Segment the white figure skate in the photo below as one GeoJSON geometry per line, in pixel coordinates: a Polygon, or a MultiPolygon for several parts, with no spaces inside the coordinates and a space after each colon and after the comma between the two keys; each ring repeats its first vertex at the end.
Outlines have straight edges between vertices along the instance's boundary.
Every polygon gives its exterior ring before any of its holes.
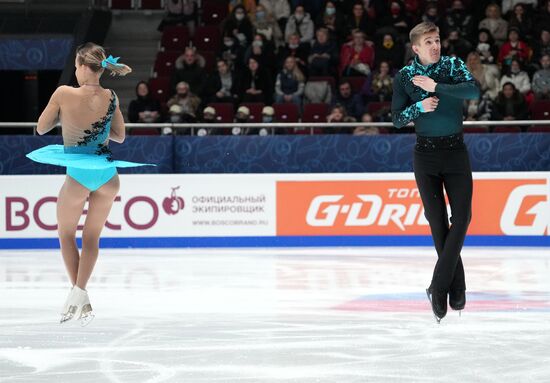
{"type": "Polygon", "coordinates": [[[87,292],[86,290],[82,290],[77,286],[73,286],[65,303],[61,316],[60,323],[64,323],[74,318],[78,319],[81,325],[85,326],[90,323],[94,316],[87,292]]]}

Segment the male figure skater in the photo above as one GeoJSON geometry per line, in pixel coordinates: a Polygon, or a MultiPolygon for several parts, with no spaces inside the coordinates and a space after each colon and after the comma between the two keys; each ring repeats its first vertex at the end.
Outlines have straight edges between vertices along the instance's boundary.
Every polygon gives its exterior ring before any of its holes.
{"type": "Polygon", "coordinates": [[[398,129],[414,121],[416,136],[413,165],[415,177],[438,256],[430,286],[426,291],[438,324],[447,312],[447,295],[452,309],[462,310],[466,302],[464,269],[460,254],[471,217],[472,177],[468,153],[462,136],[463,124],[463,99],[475,99],[479,97],[479,86],[460,58],[441,56],[439,28],[431,22],[422,22],[412,29],[409,36],[415,56],[413,62],[399,71],[393,82],[392,117],[394,124],[398,129]],[[450,227],[445,203],[444,188],[448,197],[451,209],[451,223],[450,227]]]}

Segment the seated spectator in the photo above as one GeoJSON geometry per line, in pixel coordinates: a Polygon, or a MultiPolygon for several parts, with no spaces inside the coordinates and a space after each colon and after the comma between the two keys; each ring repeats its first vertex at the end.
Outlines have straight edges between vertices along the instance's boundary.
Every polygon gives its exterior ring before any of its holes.
{"type": "Polygon", "coordinates": [[[522,94],[518,91],[513,83],[509,82],[503,85],[503,89],[498,95],[495,101],[493,111],[493,120],[523,120],[528,118],[528,108],[525,99],[522,94]]]}
{"type": "Polygon", "coordinates": [[[530,10],[537,6],[538,0],[502,0],[502,14],[504,15],[508,15],[508,16],[512,13],[515,6],[517,4],[521,3],[530,6],[530,10]]]}
{"type": "Polygon", "coordinates": [[[483,29],[488,30],[490,34],[498,46],[500,46],[506,41],[508,32],[508,22],[501,17],[500,7],[494,3],[490,3],[486,8],[486,18],[481,21],[478,26],[480,32],[483,29]]]}
{"type": "Polygon", "coordinates": [[[263,6],[265,10],[269,13],[271,13],[278,23],[281,31],[284,31],[288,19],[290,15],[290,6],[288,0],[260,0],[259,4],[263,6]]]}
{"type": "Polygon", "coordinates": [[[289,56],[285,61],[282,71],[277,76],[275,86],[275,102],[279,103],[290,102],[294,103],[299,106],[301,105],[305,84],[305,77],[297,65],[295,57],[289,56]]]}
{"type": "Polygon", "coordinates": [[[458,57],[465,61],[467,54],[471,51],[472,47],[469,41],[462,37],[460,35],[458,30],[455,29],[450,31],[448,37],[442,42],[441,46],[442,54],[449,56],[453,56],[458,57]]]}
{"type": "Polygon", "coordinates": [[[132,123],[154,123],[159,122],[161,115],[161,110],[159,102],[152,97],[149,91],[148,83],[141,81],[136,85],[136,99],[131,101],[128,108],[128,121],[132,123]]]}
{"type": "MultiPolygon", "coordinates": [[[[353,131],[353,135],[375,135],[380,134],[380,130],[378,127],[372,126],[358,126],[360,127],[356,127],[353,131]]],[[[363,113],[363,114],[360,121],[366,123],[370,122],[374,122],[373,116],[371,114],[367,113],[363,113]]]]}
{"type": "Polygon", "coordinates": [[[258,59],[254,56],[249,58],[247,68],[245,69],[239,82],[239,90],[237,94],[241,95],[241,102],[261,102],[265,104],[271,104],[273,89],[270,73],[261,66],[258,59]]]}
{"type": "Polygon", "coordinates": [[[336,75],[336,68],[338,64],[338,51],[335,43],[329,40],[328,30],[325,28],[319,28],[316,32],[316,38],[312,45],[308,59],[308,72],[309,76],[331,76],[336,75]]]}
{"type": "Polygon", "coordinates": [[[314,24],[309,13],[305,12],[304,6],[298,5],[295,9],[293,14],[289,18],[286,24],[285,31],[285,41],[288,41],[290,35],[295,33],[299,35],[301,43],[309,43],[313,40],[314,30],[314,24]]]}
{"type": "Polygon", "coordinates": [[[263,35],[265,39],[271,43],[275,48],[277,48],[283,45],[283,35],[277,22],[269,12],[265,8],[263,5],[259,4],[256,8],[256,11],[252,14],[251,21],[254,28],[254,33],[263,35]]]}
{"type": "Polygon", "coordinates": [[[223,37],[223,46],[216,56],[224,60],[232,71],[235,71],[239,69],[244,61],[244,56],[246,48],[239,44],[237,40],[231,35],[227,35],[223,37]]]}
{"type": "Polygon", "coordinates": [[[421,18],[423,22],[431,22],[439,26],[442,24],[437,5],[433,2],[429,2],[425,7],[425,11],[421,18]]]}
{"type": "Polygon", "coordinates": [[[360,118],[363,113],[364,109],[364,103],[360,95],[356,94],[353,94],[352,90],[351,85],[348,80],[343,80],[339,83],[338,92],[334,101],[333,107],[337,105],[344,108],[347,116],[350,116],[356,119],[360,118]]]}
{"type": "Polygon", "coordinates": [[[215,102],[226,103],[224,102],[234,103],[238,102],[237,87],[238,86],[235,74],[231,71],[226,61],[222,59],[217,59],[217,71],[208,78],[208,83],[206,87],[205,93],[210,103],[211,102],[215,102]]]}
{"type": "Polygon", "coordinates": [[[332,94],[331,85],[326,81],[313,81],[309,80],[305,85],[304,94],[304,103],[323,103],[332,104],[332,94]]]}
{"type": "Polygon", "coordinates": [[[466,62],[467,68],[477,81],[478,81],[482,95],[486,94],[492,101],[496,98],[501,87],[500,84],[500,71],[496,65],[481,64],[480,55],[476,52],[471,52],[468,56],[466,62]]]}
{"type": "Polygon", "coordinates": [[[298,34],[291,34],[288,39],[287,43],[279,51],[277,62],[278,63],[277,67],[282,68],[285,62],[287,57],[291,56],[294,57],[300,70],[305,74],[307,74],[307,61],[309,54],[310,48],[310,44],[306,44],[300,43],[300,38],[298,34]]]}
{"type": "Polygon", "coordinates": [[[512,60],[512,59],[516,59],[523,63],[527,61],[529,56],[529,49],[528,45],[524,42],[520,40],[519,32],[517,28],[510,28],[508,35],[508,39],[501,47],[499,52],[498,61],[499,64],[509,66],[512,60]]]}
{"type": "Polygon", "coordinates": [[[540,32],[540,39],[536,41],[534,45],[533,56],[532,61],[538,63],[544,55],[550,54],[550,23],[547,27],[540,32]]]}
{"type": "Polygon", "coordinates": [[[532,89],[535,95],[535,98],[539,100],[544,99],[550,99],[550,54],[544,54],[540,60],[541,69],[536,72],[533,77],[532,89]]]}
{"type": "MultiPolygon", "coordinates": [[[[208,106],[203,110],[201,123],[216,123],[217,121],[217,113],[214,107],[208,106]]],[[[197,136],[203,136],[215,134],[215,129],[205,128],[199,128],[197,131],[197,136]]]]}
{"type": "Polygon", "coordinates": [[[260,65],[272,75],[276,73],[277,66],[276,57],[274,51],[275,50],[271,42],[267,41],[263,35],[259,34],[255,34],[252,43],[246,50],[244,56],[244,65],[247,66],[249,61],[249,57],[255,57],[258,61],[260,65]]]}
{"type": "Polygon", "coordinates": [[[251,43],[253,36],[253,25],[248,17],[244,5],[238,4],[233,9],[230,14],[222,24],[222,36],[231,36],[235,38],[241,46],[246,47],[251,43]]]}
{"type": "Polygon", "coordinates": [[[349,36],[351,39],[351,35],[354,30],[359,30],[365,33],[368,39],[374,39],[376,27],[373,19],[372,21],[369,16],[365,10],[364,5],[360,2],[356,2],[353,4],[352,13],[346,19],[346,40],[349,36]]]}
{"type": "Polygon", "coordinates": [[[197,95],[201,95],[204,88],[204,80],[207,75],[203,67],[199,64],[195,50],[192,46],[185,49],[181,63],[182,66],[174,71],[171,81],[172,87],[172,91],[174,90],[176,85],[182,81],[188,84],[190,88],[190,91],[197,95]]]}
{"type": "Polygon", "coordinates": [[[453,30],[458,32],[459,37],[465,39],[470,39],[473,31],[473,20],[470,14],[466,10],[462,1],[460,0],[453,0],[451,7],[448,11],[446,16],[444,20],[444,31],[448,34],[453,30]]]}
{"type": "Polygon", "coordinates": [[[527,41],[531,41],[533,36],[533,21],[531,17],[527,14],[525,9],[523,3],[519,3],[514,6],[513,11],[509,19],[509,27],[512,28],[513,27],[518,29],[521,36],[527,41]]]}
{"type": "Polygon", "coordinates": [[[200,98],[191,92],[189,86],[186,82],[180,81],[176,87],[176,94],[168,100],[167,105],[169,109],[170,122],[188,123],[197,121],[197,112],[201,102],[200,98]]]}
{"type": "MultiPolygon", "coordinates": [[[[250,111],[248,107],[244,106],[240,106],[237,110],[234,120],[235,123],[250,123],[250,111]]],[[[240,126],[236,126],[231,129],[231,135],[247,135],[251,128],[240,126]]]]}
{"type": "Polygon", "coordinates": [[[166,14],[162,20],[158,28],[158,31],[162,32],[165,27],[168,26],[181,24],[186,26],[191,36],[194,34],[198,14],[196,9],[198,9],[196,0],[170,0],[165,2],[166,14]]]}
{"type": "Polygon", "coordinates": [[[515,59],[513,59],[510,66],[508,67],[507,71],[502,77],[500,81],[501,89],[505,83],[513,83],[516,89],[523,95],[527,94],[531,89],[531,83],[528,74],[523,70],[519,61],[515,59]]]}
{"type": "Polygon", "coordinates": [[[390,33],[385,33],[382,38],[382,41],[376,44],[375,56],[376,60],[376,65],[379,66],[382,61],[387,62],[390,67],[390,71],[399,70],[403,67],[404,59],[404,49],[403,44],[395,40],[394,36],[390,33]]]}
{"type": "Polygon", "coordinates": [[[329,37],[335,41],[340,44],[344,41],[346,36],[344,16],[337,9],[336,5],[334,1],[327,0],[322,11],[317,17],[315,21],[315,27],[318,28],[322,27],[326,28],[329,32],[329,37]]]}
{"type": "Polygon", "coordinates": [[[355,31],[353,34],[353,40],[350,42],[343,45],[340,52],[340,65],[339,72],[342,77],[350,76],[369,76],[374,65],[375,54],[372,42],[366,41],[364,33],[360,31],[355,31]]]}
{"type": "Polygon", "coordinates": [[[550,23],[550,0],[546,0],[542,2],[542,3],[536,14],[535,25],[535,32],[538,36],[542,30],[548,30],[550,23]]]}
{"type": "Polygon", "coordinates": [[[393,79],[390,72],[390,67],[387,61],[382,61],[377,72],[376,71],[374,75],[371,83],[371,87],[372,93],[377,101],[383,102],[384,101],[391,101],[392,96],[393,92],[393,79]]]}
{"type": "Polygon", "coordinates": [[[382,28],[380,28],[376,33],[391,33],[395,35],[397,40],[402,41],[400,42],[408,41],[408,34],[411,28],[411,23],[401,2],[397,1],[392,1],[390,2],[389,12],[385,12],[379,15],[382,28]]]}
{"type": "Polygon", "coordinates": [[[337,125],[333,127],[326,127],[323,129],[323,133],[328,134],[348,134],[352,132],[354,128],[347,127],[337,126],[338,123],[355,122],[356,119],[347,115],[346,110],[342,105],[337,104],[332,107],[328,116],[327,117],[327,122],[337,125]]]}
{"type": "MultiPolygon", "coordinates": [[[[265,123],[271,123],[275,122],[274,119],[274,111],[273,107],[269,106],[264,106],[262,110],[262,122],[265,123]]],[[[263,136],[272,135],[273,133],[273,129],[271,128],[263,128],[263,127],[258,130],[258,135],[263,136]]]]}
{"type": "Polygon", "coordinates": [[[241,6],[243,7],[246,12],[246,13],[250,13],[254,12],[256,8],[257,2],[256,0],[229,0],[229,11],[232,12],[236,7],[241,6]]]}
{"type": "Polygon", "coordinates": [[[477,99],[472,99],[464,100],[464,112],[463,117],[465,121],[486,121],[491,119],[492,115],[492,101],[487,94],[482,96],[477,99]]]}
{"type": "Polygon", "coordinates": [[[480,58],[482,64],[496,64],[498,55],[498,49],[496,45],[493,40],[489,30],[485,29],[480,29],[478,32],[478,38],[477,43],[475,46],[475,51],[479,54],[480,58]]]}

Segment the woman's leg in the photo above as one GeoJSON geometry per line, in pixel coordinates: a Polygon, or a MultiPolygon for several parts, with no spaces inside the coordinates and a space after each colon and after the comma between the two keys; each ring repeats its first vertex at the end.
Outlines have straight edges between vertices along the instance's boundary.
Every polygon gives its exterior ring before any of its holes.
{"type": "Polygon", "coordinates": [[[89,190],[84,187],[68,175],[58,195],[57,208],[57,213],[58,231],[61,250],[64,262],[72,285],[76,284],[77,277],[79,266],[79,251],[76,242],[76,233],[79,220],[82,215],[84,205],[89,194],[89,190]]]}
{"type": "Polygon", "coordinates": [[[112,179],[98,189],[90,194],[88,212],[85,222],[82,237],[82,249],[76,284],[80,288],[85,290],[87,284],[96,262],[98,256],[100,235],[108,216],[115,198],[119,190],[119,178],[116,174],[112,179]]]}

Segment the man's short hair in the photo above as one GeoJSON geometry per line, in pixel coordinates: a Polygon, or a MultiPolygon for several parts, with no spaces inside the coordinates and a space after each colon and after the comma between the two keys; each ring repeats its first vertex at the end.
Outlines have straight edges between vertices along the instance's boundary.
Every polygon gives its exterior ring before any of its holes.
{"type": "Polygon", "coordinates": [[[439,29],[437,25],[431,22],[422,22],[417,25],[410,31],[409,36],[411,44],[419,45],[418,44],[420,39],[423,35],[431,32],[435,32],[439,33],[439,29]]]}

